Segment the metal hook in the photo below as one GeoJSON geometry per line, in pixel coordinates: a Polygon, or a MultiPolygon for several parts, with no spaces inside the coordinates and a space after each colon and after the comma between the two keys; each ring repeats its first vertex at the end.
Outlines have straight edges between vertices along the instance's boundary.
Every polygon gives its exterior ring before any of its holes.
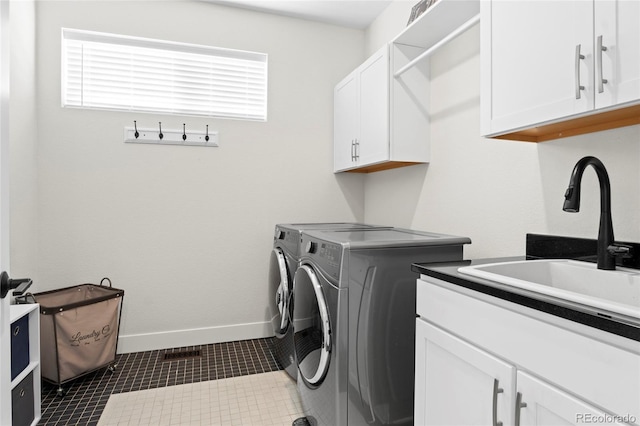
{"type": "Polygon", "coordinates": [[[187,137],[186,132],[186,126],[185,128],[186,124],[184,122],[183,125],[183,133],[182,137],[183,141],[186,141],[187,137]]]}
{"type": "Polygon", "coordinates": [[[164,136],[162,132],[161,123],[160,121],[159,124],[159,139],[162,140],[164,136]]]}
{"type": "Polygon", "coordinates": [[[206,132],[205,141],[208,142],[210,138],[208,134],[208,127],[210,126],[206,125],[206,132]]]}
{"type": "Polygon", "coordinates": [[[139,133],[137,129],[137,123],[135,119],[134,121],[134,127],[135,131],[134,135],[136,139],[139,137],[139,133]]]}

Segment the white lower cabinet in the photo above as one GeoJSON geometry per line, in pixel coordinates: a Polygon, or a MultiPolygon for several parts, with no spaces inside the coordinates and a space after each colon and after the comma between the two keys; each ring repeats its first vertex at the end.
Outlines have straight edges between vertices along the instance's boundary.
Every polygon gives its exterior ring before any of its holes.
{"type": "Polygon", "coordinates": [[[447,333],[420,319],[416,321],[416,399],[414,420],[416,425],[496,425],[500,421],[508,425],[509,410],[512,400],[515,368],[507,363],[447,333]]]}
{"type": "Polygon", "coordinates": [[[638,425],[640,417],[640,343],[614,335],[611,340],[601,338],[603,332],[589,332],[589,327],[574,323],[563,325],[564,320],[485,295],[477,299],[473,292],[436,279],[418,279],[417,297],[415,409],[415,426],[472,425],[515,426],[534,425],[547,426],[597,424],[603,425],[630,424],[638,425]]]}
{"type": "Polygon", "coordinates": [[[519,371],[517,375],[517,392],[515,410],[515,417],[516,423],[522,426],[529,425],[543,426],[554,425],[560,426],[567,425],[593,424],[604,425],[625,425],[623,415],[618,418],[606,413],[587,403],[529,374],[519,371]]]}

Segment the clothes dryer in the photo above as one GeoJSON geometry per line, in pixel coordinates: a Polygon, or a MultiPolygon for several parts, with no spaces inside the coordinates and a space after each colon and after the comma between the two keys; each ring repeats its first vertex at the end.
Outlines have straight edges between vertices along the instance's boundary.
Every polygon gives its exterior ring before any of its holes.
{"type": "Polygon", "coordinates": [[[414,398],[415,298],[417,274],[411,271],[411,263],[435,262],[461,260],[463,255],[463,245],[471,242],[469,238],[403,229],[379,229],[319,231],[302,231],[303,254],[294,277],[293,317],[294,343],[299,375],[297,386],[307,420],[313,425],[413,425],[414,398]]]}
{"type": "Polygon", "coordinates": [[[378,226],[359,223],[340,222],[342,223],[314,223],[276,224],[271,255],[269,273],[269,301],[272,327],[274,332],[274,350],[276,359],[292,378],[297,379],[297,370],[294,358],[293,337],[293,332],[290,324],[291,312],[290,302],[293,291],[293,276],[298,266],[301,249],[300,245],[301,231],[306,230],[359,229],[378,228],[378,226]]]}

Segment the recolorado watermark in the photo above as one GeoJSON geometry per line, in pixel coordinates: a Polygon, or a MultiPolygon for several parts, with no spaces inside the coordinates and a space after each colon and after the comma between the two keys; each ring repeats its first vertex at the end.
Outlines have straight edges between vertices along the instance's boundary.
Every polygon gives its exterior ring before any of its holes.
{"type": "Polygon", "coordinates": [[[613,424],[620,423],[633,424],[637,422],[637,418],[635,416],[627,414],[628,415],[613,415],[603,414],[581,413],[576,413],[576,422],[579,424],[613,424]]]}

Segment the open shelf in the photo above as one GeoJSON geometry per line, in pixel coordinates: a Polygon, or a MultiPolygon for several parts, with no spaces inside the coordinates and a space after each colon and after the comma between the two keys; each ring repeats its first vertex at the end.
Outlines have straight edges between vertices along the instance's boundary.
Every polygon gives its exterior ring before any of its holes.
{"type": "Polygon", "coordinates": [[[9,316],[10,314],[10,322],[12,323],[33,311],[37,310],[40,306],[36,304],[16,304],[11,306],[10,311],[9,316]]]}
{"type": "Polygon", "coordinates": [[[480,4],[479,0],[438,0],[430,7],[395,38],[392,43],[407,45],[429,49],[447,37],[473,18],[479,16],[480,10],[480,4]]]}
{"type": "Polygon", "coordinates": [[[15,322],[28,316],[28,363],[16,376],[11,382],[12,397],[13,401],[12,406],[14,410],[12,414],[14,424],[24,424],[29,421],[31,425],[35,425],[39,422],[41,415],[40,350],[40,313],[38,304],[15,304],[10,306],[9,316],[12,327],[15,322]],[[23,402],[16,402],[16,398],[20,399],[24,398],[23,402]]]}

